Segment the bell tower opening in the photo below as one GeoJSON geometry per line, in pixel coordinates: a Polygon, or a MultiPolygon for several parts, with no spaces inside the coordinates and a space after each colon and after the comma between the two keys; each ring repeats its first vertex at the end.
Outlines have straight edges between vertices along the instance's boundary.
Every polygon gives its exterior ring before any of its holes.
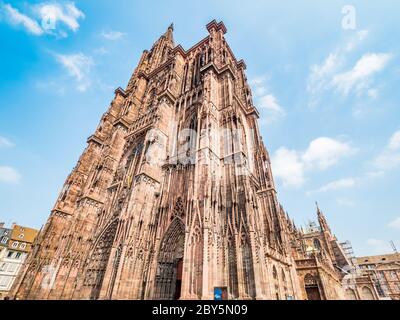
{"type": "Polygon", "coordinates": [[[185,235],[185,230],[183,222],[180,218],[175,218],[171,223],[166,232],[161,243],[157,263],[157,271],[155,281],[154,299],[169,300],[179,300],[181,296],[183,265],[183,258],[185,235]]]}

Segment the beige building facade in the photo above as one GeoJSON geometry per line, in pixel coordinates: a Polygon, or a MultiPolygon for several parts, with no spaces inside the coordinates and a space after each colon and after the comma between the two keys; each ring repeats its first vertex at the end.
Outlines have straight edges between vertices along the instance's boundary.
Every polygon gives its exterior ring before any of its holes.
{"type": "Polygon", "coordinates": [[[374,281],[376,285],[378,293],[381,299],[400,300],[400,254],[396,252],[397,253],[382,255],[358,257],[357,262],[363,273],[370,276],[374,281]]]}
{"type": "Polygon", "coordinates": [[[19,273],[22,268],[23,264],[31,250],[31,246],[38,232],[37,230],[13,224],[10,228],[5,228],[3,223],[0,224],[0,300],[9,297],[12,286],[19,273]]]}

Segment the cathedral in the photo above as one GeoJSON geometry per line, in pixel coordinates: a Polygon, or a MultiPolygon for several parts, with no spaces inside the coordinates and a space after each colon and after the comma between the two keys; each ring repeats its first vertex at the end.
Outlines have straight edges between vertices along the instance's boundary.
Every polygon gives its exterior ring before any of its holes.
{"type": "Polygon", "coordinates": [[[66,181],[51,213],[35,242],[33,250],[13,288],[13,296],[18,299],[154,299],[158,300],[189,299],[214,299],[215,289],[222,289],[226,299],[274,299],[286,300],[343,298],[341,275],[337,261],[339,252],[322,212],[318,209],[320,227],[315,234],[298,230],[277,199],[269,155],[261,138],[258,123],[259,113],[253,104],[251,91],[245,74],[246,64],[237,59],[225,39],[226,26],[214,20],[206,26],[208,33],[206,37],[187,50],[174,43],[172,24],[149,50],[145,50],[125,89],[119,88],[94,133],[87,139],[87,146],[66,181]]]}

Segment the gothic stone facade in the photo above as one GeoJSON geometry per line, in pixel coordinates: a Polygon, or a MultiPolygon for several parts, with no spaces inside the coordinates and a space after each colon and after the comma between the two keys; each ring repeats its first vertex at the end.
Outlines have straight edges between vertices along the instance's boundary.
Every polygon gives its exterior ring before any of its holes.
{"type": "Polygon", "coordinates": [[[306,230],[294,228],[291,234],[292,255],[295,259],[297,272],[303,297],[308,300],[379,300],[376,288],[376,284],[370,276],[360,272],[356,259],[348,254],[331,231],[324,214],[317,206],[318,224],[314,223],[310,223],[306,230]]]}
{"type": "Polygon", "coordinates": [[[209,35],[188,50],[174,44],[172,25],[155,43],[150,51],[145,50],[125,90],[120,88],[115,91],[115,96],[75,167],[67,179],[56,203],[13,290],[14,297],[21,299],[213,299],[214,287],[227,287],[228,299],[304,299],[299,283],[290,243],[293,226],[277,200],[268,152],[264,146],[257,123],[258,115],[245,74],[245,63],[236,59],[224,37],[227,28],[214,20],[207,25],[209,35]]]}

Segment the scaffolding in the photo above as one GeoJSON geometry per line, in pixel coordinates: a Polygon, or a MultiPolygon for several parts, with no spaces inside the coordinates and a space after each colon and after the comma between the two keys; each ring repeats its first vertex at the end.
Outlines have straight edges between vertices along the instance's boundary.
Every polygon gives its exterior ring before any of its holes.
{"type": "Polygon", "coordinates": [[[395,254],[399,253],[398,252],[393,240],[392,241],[391,239],[390,244],[395,254]]]}
{"type": "Polygon", "coordinates": [[[340,243],[340,245],[345,253],[349,259],[353,260],[355,257],[354,251],[352,245],[350,241],[347,241],[340,243]]]}

